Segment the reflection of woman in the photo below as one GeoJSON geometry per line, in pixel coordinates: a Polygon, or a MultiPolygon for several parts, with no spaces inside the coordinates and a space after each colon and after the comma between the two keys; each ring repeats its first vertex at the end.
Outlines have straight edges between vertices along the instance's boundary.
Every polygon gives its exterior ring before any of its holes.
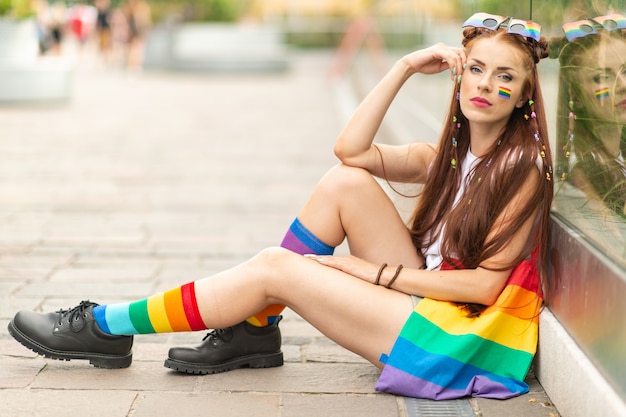
{"type": "Polygon", "coordinates": [[[622,32],[626,27],[626,20],[623,16],[614,14],[593,19],[574,22],[563,25],[567,40],[560,52],[559,59],[561,66],[559,92],[559,139],[562,151],[558,156],[559,175],[588,194],[598,198],[610,209],[620,215],[625,216],[626,186],[626,166],[622,152],[623,144],[623,129],[626,122],[626,45],[622,32]]]}

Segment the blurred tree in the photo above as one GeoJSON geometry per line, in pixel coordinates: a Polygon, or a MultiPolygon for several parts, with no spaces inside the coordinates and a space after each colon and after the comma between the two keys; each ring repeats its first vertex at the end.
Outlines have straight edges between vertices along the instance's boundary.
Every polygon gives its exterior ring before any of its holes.
{"type": "Polygon", "coordinates": [[[165,15],[176,14],[185,21],[205,21],[228,22],[236,21],[249,9],[251,0],[148,0],[154,12],[154,14],[162,19],[169,17],[165,15]]]}
{"type": "Polygon", "coordinates": [[[35,11],[31,3],[31,0],[0,0],[0,16],[4,16],[16,18],[20,19],[25,18],[31,17],[35,15],[35,11]]]}

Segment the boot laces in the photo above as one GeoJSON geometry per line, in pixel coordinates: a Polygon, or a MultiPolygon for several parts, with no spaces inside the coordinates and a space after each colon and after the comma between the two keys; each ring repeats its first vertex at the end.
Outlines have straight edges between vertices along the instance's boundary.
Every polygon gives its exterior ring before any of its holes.
{"type": "Polygon", "coordinates": [[[67,318],[67,324],[69,324],[70,328],[73,332],[79,332],[84,326],[84,318],[86,318],[86,310],[93,306],[99,305],[88,300],[82,300],[80,304],[70,309],[64,310],[63,308],[55,312],[59,314],[58,319],[58,325],[61,326],[63,325],[63,320],[67,318]]]}
{"type": "Polygon", "coordinates": [[[215,329],[206,334],[202,340],[204,341],[208,339],[214,344],[217,342],[217,339],[221,340],[224,342],[228,342],[232,337],[232,327],[225,328],[215,329]]]}

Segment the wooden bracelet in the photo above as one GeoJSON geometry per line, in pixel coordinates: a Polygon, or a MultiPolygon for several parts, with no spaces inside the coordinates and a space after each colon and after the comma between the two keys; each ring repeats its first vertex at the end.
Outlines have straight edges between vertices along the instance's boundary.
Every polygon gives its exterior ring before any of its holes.
{"type": "Polygon", "coordinates": [[[394,275],[386,286],[386,288],[391,289],[391,287],[394,282],[398,277],[400,273],[400,272],[403,268],[403,266],[401,263],[397,268],[394,275]]]}
{"type": "Polygon", "coordinates": [[[377,285],[379,285],[380,279],[382,275],[383,271],[387,266],[388,265],[387,263],[383,263],[380,267],[374,284],[377,285]]]}

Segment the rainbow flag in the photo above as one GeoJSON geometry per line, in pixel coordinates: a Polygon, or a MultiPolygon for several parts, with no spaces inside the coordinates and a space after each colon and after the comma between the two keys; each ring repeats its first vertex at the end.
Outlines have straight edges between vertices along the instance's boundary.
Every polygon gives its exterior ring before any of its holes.
{"type": "Polygon", "coordinates": [[[534,255],[531,260],[525,260],[515,267],[496,303],[485,310],[478,318],[468,318],[465,311],[453,303],[427,299],[422,300],[411,314],[404,326],[389,355],[382,355],[381,360],[385,365],[376,386],[376,390],[405,396],[438,400],[454,399],[468,396],[501,399],[513,397],[528,392],[528,386],[524,381],[536,351],[538,336],[538,318],[542,297],[539,274],[536,268],[534,255]]]}
{"type": "Polygon", "coordinates": [[[511,95],[511,89],[504,87],[499,87],[498,94],[501,97],[506,99],[510,99],[511,95]]]}
{"type": "Polygon", "coordinates": [[[595,97],[597,100],[601,100],[609,98],[609,88],[607,87],[603,88],[602,88],[595,91],[595,97]]]}

